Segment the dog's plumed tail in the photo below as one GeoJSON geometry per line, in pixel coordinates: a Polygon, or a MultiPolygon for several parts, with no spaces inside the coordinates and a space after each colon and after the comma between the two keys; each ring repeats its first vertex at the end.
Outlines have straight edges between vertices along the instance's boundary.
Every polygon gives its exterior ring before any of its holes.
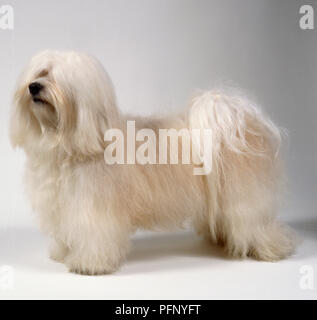
{"type": "Polygon", "coordinates": [[[210,91],[195,97],[192,101],[189,118],[189,124],[191,128],[204,129],[212,129],[213,143],[213,157],[221,158],[222,147],[235,153],[243,155],[264,156],[272,155],[274,159],[278,156],[281,140],[280,130],[266,117],[262,113],[259,108],[242,96],[230,96],[223,94],[218,91],[210,91]]]}
{"type": "MultiPolygon", "coordinates": [[[[197,96],[192,101],[188,114],[189,128],[194,129],[211,129],[212,135],[212,144],[210,162],[211,173],[204,177],[207,193],[208,211],[201,221],[197,222],[197,229],[210,237],[215,242],[224,244],[230,253],[234,256],[244,257],[250,255],[261,260],[277,260],[290,254],[293,249],[293,241],[289,231],[277,223],[275,217],[282,177],[282,167],[280,158],[281,132],[262,112],[259,108],[241,95],[228,95],[220,91],[210,91],[197,96]]],[[[201,153],[201,148],[193,143],[194,152],[201,153]]]]}

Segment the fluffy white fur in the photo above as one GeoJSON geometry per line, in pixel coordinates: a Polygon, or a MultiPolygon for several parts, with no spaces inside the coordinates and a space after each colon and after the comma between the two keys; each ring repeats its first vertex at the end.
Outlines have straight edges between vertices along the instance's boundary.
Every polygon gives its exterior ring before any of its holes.
{"type": "Polygon", "coordinates": [[[111,81],[99,61],[87,55],[73,52],[51,52],[47,51],[34,56],[18,82],[11,121],[11,136],[12,144],[23,148],[27,156],[26,171],[26,183],[34,211],[38,213],[41,226],[52,238],[51,257],[66,264],[70,271],[85,274],[103,274],[115,271],[126,257],[128,252],[130,235],[140,228],[155,230],[170,230],[183,227],[189,221],[200,234],[216,243],[223,245],[231,257],[249,257],[271,261],[283,258],[292,253],[294,245],[289,231],[276,220],[277,199],[281,167],[279,158],[280,134],[278,129],[257,107],[241,96],[227,95],[218,90],[203,93],[193,99],[189,107],[183,114],[164,118],[132,118],[121,114],[117,107],[115,95],[111,81]],[[211,128],[213,132],[212,172],[207,176],[193,176],[193,165],[107,165],[104,159],[105,143],[103,139],[105,131],[110,128],[119,128],[125,131],[127,119],[136,121],[136,128],[151,128],[157,132],[161,128],[211,128]],[[34,81],[41,83],[44,87],[39,96],[42,102],[34,102],[27,87],[34,81]]]}

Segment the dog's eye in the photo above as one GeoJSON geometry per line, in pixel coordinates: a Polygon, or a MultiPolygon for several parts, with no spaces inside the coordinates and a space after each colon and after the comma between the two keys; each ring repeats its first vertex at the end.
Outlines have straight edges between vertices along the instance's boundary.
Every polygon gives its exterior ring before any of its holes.
{"type": "Polygon", "coordinates": [[[48,75],[49,73],[50,72],[46,69],[44,69],[37,75],[40,77],[44,77],[48,75]]]}

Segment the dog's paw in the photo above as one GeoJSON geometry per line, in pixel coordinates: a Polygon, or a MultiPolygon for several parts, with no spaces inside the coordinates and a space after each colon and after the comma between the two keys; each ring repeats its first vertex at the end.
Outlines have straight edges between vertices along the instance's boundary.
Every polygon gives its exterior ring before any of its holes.
{"type": "Polygon", "coordinates": [[[272,262],[284,259],[290,256],[294,253],[296,245],[298,240],[295,234],[292,230],[285,226],[276,225],[270,229],[266,237],[262,237],[262,240],[257,239],[249,252],[249,256],[257,260],[264,261],[270,261],[272,262]]]}
{"type": "Polygon", "coordinates": [[[79,266],[81,267],[69,267],[69,272],[81,275],[92,276],[97,276],[110,274],[114,272],[116,270],[110,270],[106,268],[95,268],[97,267],[90,268],[86,267],[79,266]]]}
{"type": "Polygon", "coordinates": [[[285,226],[274,224],[253,230],[252,238],[247,239],[247,241],[242,237],[236,238],[232,241],[226,243],[226,250],[229,256],[240,259],[249,257],[256,260],[272,262],[284,259],[288,257],[294,253],[295,248],[297,241],[297,239],[293,231],[285,226]]]}
{"type": "Polygon", "coordinates": [[[51,243],[49,250],[49,255],[50,259],[54,261],[59,263],[63,263],[64,262],[66,257],[69,252],[69,249],[65,246],[62,244],[54,242],[55,243],[51,243]]]}
{"type": "Polygon", "coordinates": [[[94,258],[90,257],[89,258],[81,257],[76,257],[72,255],[68,255],[65,262],[69,270],[69,272],[78,274],[83,275],[91,275],[89,276],[98,275],[105,275],[110,274],[116,271],[119,267],[119,263],[112,263],[107,259],[94,258]]]}

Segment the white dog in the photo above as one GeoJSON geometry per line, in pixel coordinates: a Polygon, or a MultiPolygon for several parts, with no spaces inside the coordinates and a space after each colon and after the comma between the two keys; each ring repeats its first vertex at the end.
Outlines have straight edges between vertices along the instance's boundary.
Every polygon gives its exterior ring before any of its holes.
{"type": "MultiPolygon", "coordinates": [[[[169,230],[182,227],[189,222],[199,233],[216,243],[223,245],[231,257],[252,257],[256,259],[271,261],[283,258],[292,253],[294,245],[292,237],[287,228],[278,223],[275,217],[281,167],[279,157],[280,133],[276,126],[245,98],[223,94],[219,91],[206,92],[193,99],[190,106],[182,115],[163,118],[133,118],[122,115],[117,107],[113,86],[103,67],[96,59],[84,54],[72,52],[45,52],[34,56],[19,80],[14,99],[14,107],[11,120],[11,144],[24,148],[27,157],[26,170],[26,182],[34,211],[38,213],[41,226],[52,237],[51,258],[66,264],[70,271],[89,275],[110,273],[116,270],[127,255],[130,235],[138,229],[169,230]],[[208,128],[212,130],[212,171],[209,175],[193,176],[193,165],[131,165],[107,164],[104,159],[105,147],[104,134],[108,128],[120,128],[124,133],[128,119],[135,120],[137,129],[150,128],[156,132],[162,128],[208,128]]],[[[193,144],[194,153],[198,152],[193,144]]]]}

